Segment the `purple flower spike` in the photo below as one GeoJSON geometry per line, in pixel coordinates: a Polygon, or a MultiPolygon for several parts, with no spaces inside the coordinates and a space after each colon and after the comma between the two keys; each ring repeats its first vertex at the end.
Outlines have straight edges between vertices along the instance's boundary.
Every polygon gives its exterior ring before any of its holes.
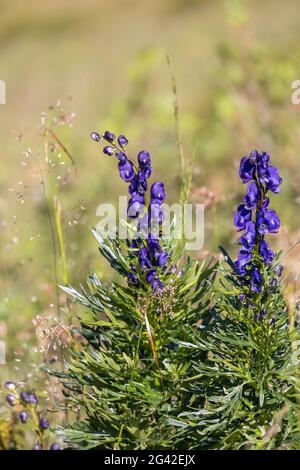
{"type": "MultiPolygon", "coordinates": [[[[145,281],[151,286],[154,292],[165,287],[159,278],[160,271],[171,273],[170,266],[167,266],[168,260],[168,253],[163,251],[160,244],[161,238],[160,228],[164,217],[164,211],[162,205],[166,197],[165,189],[163,182],[157,182],[152,185],[150,193],[150,198],[147,197],[148,185],[148,180],[152,174],[151,163],[151,158],[149,152],[145,150],[140,151],[137,158],[138,166],[127,155],[125,148],[128,144],[128,139],[122,134],[118,136],[116,144],[115,142],[116,136],[110,130],[103,133],[103,137],[110,145],[104,147],[103,152],[108,155],[113,155],[117,158],[119,174],[122,180],[128,183],[128,192],[130,196],[127,208],[127,218],[137,220],[136,229],[137,227],[136,238],[133,242],[128,242],[128,253],[131,260],[130,267],[127,277],[128,284],[133,287],[141,287],[145,281]],[[149,243],[149,228],[153,237],[153,243],[149,243]],[[144,239],[147,239],[147,248],[145,245],[144,239]],[[141,269],[136,268],[138,263],[141,269]],[[148,206],[144,207],[147,200],[148,206]],[[141,270],[144,271],[141,275],[141,270]]],[[[94,132],[90,136],[97,142],[102,138],[98,133],[94,132]]],[[[28,403],[28,394],[24,393],[22,400],[28,403]]],[[[176,270],[176,266],[172,267],[176,270]]]]}
{"type": "Polygon", "coordinates": [[[120,135],[118,138],[118,142],[121,147],[125,147],[128,143],[128,139],[123,135],[120,135]]]}
{"type": "MultiPolygon", "coordinates": [[[[246,194],[243,199],[243,203],[238,208],[234,216],[234,224],[238,230],[245,230],[239,241],[242,246],[238,258],[234,263],[238,274],[244,278],[240,281],[242,286],[249,287],[255,293],[262,293],[264,284],[261,267],[262,262],[267,267],[273,263],[275,256],[274,252],[270,248],[264,238],[266,234],[279,232],[280,224],[280,220],[275,211],[269,208],[270,200],[268,196],[269,190],[275,193],[279,193],[282,180],[276,167],[270,165],[270,155],[266,152],[260,152],[253,150],[248,157],[243,157],[241,160],[239,173],[243,183],[249,182],[246,194]]],[[[260,312],[256,312],[255,317],[258,320],[264,319],[265,314],[264,309],[260,312]]],[[[273,280],[269,281],[269,285],[278,284],[278,280],[274,278],[273,280]]],[[[282,273],[278,268],[278,277],[282,273]]],[[[276,268],[274,268],[274,274],[276,275],[276,268]]],[[[268,268],[265,272],[269,273],[268,268]]]]}

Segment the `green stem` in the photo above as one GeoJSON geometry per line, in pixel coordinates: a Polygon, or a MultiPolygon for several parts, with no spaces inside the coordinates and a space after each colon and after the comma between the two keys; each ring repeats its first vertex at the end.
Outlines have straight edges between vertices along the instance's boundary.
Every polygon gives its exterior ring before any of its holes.
{"type": "Polygon", "coordinates": [[[67,285],[68,283],[68,274],[66,256],[64,240],[61,221],[61,205],[59,200],[56,196],[54,199],[54,213],[56,228],[57,237],[59,245],[61,261],[62,265],[62,275],[64,284],[67,285]]]}

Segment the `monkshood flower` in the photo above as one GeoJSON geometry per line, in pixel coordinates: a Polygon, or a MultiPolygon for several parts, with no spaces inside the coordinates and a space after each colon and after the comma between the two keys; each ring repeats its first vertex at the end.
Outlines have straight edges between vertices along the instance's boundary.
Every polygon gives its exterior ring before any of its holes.
{"type": "Polygon", "coordinates": [[[239,256],[236,262],[235,261],[235,265],[240,275],[246,275],[247,273],[247,269],[246,269],[250,262],[252,257],[251,253],[246,249],[244,248],[243,247],[240,251],[239,256]]]}
{"type": "Polygon", "coordinates": [[[251,210],[256,207],[257,203],[258,203],[260,198],[260,194],[258,186],[255,182],[250,182],[248,186],[246,195],[244,196],[243,201],[245,209],[250,210],[251,210]]]}
{"type": "Polygon", "coordinates": [[[234,223],[238,230],[240,231],[246,228],[248,222],[251,221],[251,210],[246,209],[245,205],[241,204],[238,208],[237,211],[234,216],[234,223]]]}
{"type": "MultiPolygon", "coordinates": [[[[270,165],[270,155],[266,152],[259,152],[255,150],[248,155],[242,158],[240,164],[239,175],[243,183],[248,183],[246,193],[236,211],[234,217],[234,223],[238,231],[245,231],[238,241],[241,247],[238,258],[235,262],[235,266],[237,273],[241,278],[243,285],[248,286],[253,293],[262,293],[264,286],[263,267],[271,266],[274,260],[275,255],[264,238],[268,233],[278,233],[280,226],[280,220],[274,209],[269,209],[269,190],[276,194],[280,192],[280,187],[282,180],[276,167],[270,165]]],[[[274,275],[278,277],[282,274],[279,265],[273,269],[274,275]]],[[[257,318],[261,319],[267,316],[260,312],[257,318]]]]}
{"type": "MultiPolygon", "coordinates": [[[[120,178],[128,184],[128,192],[130,196],[127,208],[127,216],[132,219],[138,220],[137,228],[139,233],[142,234],[145,240],[140,237],[128,243],[132,260],[137,260],[139,267],[145,274],[145,279],[154,291],[165,287],[159,277],[158,271],[164,272],[166,270],[168,261],[168,253],[163,250],[161,246],[161,240],[159,235],[160,227],[164,218],[164,213],[162,205],[166,197],[164,182],[157,182],[153,183],[150,189],[150,196],[146,206],[146,202],[148,187],[148,180],[152,174],[151,159],[149,152],[145,150],[140,151],[137,156],[137,162],[133,161],[128,154],[125,148],[128,144],[128,139],[123,135],[116,136],[110,131],[106,131],[101,135],[97,132],[91,132],[91,138],[96,142],[105,141],[109,144],[104,146],[103,153],[109,156],[113,156],[117,159],[120,178]]],[[[128,284],[140,286],[141,282],[137,273],[134,263],[131,266],[131,271],[128,275],[128,284]]]]}
{"type": "Polygon", "coordinates": [[[267,189],[268,189],[275,193],[279,193],[280,192],[280,188],[279,187],[282,181],[282,179],[279,174],[278,170],[276,167],[270,166],[265,168],[261,166],[262,167],[258,167],[258,172],[259,180],[261,183],[265,183],[267,189]]]}
{"type": "Polygon", "coordinates": [[[276,233],[279,231],[280,225],[280,221],[278,216],[274,210],[262,209],[257,211],[257,220],[256,218],[257,226],[257,230],[259,234],[264,235],[268,233],[276,233]]]}
{"type": "Polygon", "coordinates": [[[253,266],[251,272],[250,284],[252,292],[262,292],[262,285],[263,281],[262,276],[258,268],[259,267],[253,266]]]}
{"type": "Polygon", "coordinates": [[[246,230],[244,234],[240,239],[240,243],[245,249],[250,251],[254,247],[256,239],[256,228],[255,223],[250,221],[246,225],[246,230]]]}
{"type": "Polygon", "coordinates": [[[261,256],[266,264],[272,264],[273,261],[275,256],[274,252],[269,248],[268,243],[264,240],[262,239],[259,245],[259,252],[261,256]]]}
{"type": "Polygon", "coordinates": [[[244,157],[241,159],[240,166],[239,174],[244,184],[252,180],[254,176],[256,167],[255,162],[255,158],[251,155],[248,157],[244,157]]]}

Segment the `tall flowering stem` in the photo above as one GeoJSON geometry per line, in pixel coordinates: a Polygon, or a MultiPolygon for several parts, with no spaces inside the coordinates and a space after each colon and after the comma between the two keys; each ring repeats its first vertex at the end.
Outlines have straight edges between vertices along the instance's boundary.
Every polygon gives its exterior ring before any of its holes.
{"type": "MultiPolygon", "coordinates": [[[[255,150],[248,155],[242,158],[240,164],[239,175],[243,183],[248,183],[247,191],[234,216],[234,223],[238,231],[244,231],[239,240],[241,246],[238,257],[234,264],[243,285],[249,288],[250,292],[257,293],[262,293],[264,288],[264,269],[272,265],[274,260],[275,254],[269,247],[265,237],[268,233],[278,233],[280,226],[280,220],[274,209],[269,209],[270,201],[269,197],[270,191],[276,194],[280,192],[280,186],[282,182],[278,169],[270,164],[270,155],[265,152],[259,152],[255,150]]],[[[277,265],[275,272],[278,274],[280,270],[277,265]]]]}
{"type": "Polygon", "coordinates": [[[106,131],[101,135],[96,132],[91,132],[91,137],[94,141],[99,142],[103,140],[107,143],[102,150],[105,155],[112,156],[117,159],[119,174],[122,180],[128,183],[128,192],[130,196],[127,209],[127,214],[128,218],[137,220],[137,236],[132,240],[128,241],[131,259],[132,259],[131,270],[128,274],[128,284],[139,286],[142,282],[146,282],[155,291],[161,290],[164,286],[163,282],[159,279],[159,273],[166,272],[168,261],[168,253],[164,251],[161,245],[161,232],[160,228],[164,218],[164,213],[162,205],[166,197],[164,182],[156,182],[152,184],[150,191],[150,196],[147,199],[148,184],[148,180],[152,173],[150,152],[142,149],[138,154],[136,162],[130,157],[126,149],[129,140],[123,135],[116,136],[110,131],[106,131]],[[140,270],[142,273],[142,280],[139,274],[140,270]],[[150,201],[146,204],[146,199],[150,201]]]}

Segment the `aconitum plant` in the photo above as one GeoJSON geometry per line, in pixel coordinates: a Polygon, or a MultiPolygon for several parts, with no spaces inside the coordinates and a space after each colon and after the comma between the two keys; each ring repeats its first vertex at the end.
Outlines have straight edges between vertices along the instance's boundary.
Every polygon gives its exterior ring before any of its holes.
{"type": "MultiPolygon", "coordinates": [[[[89,273],[86,284],[77,290],[70,286],[62,287],[73,299],[84,306],[84,314],[80,319],[81,347],[70,355],[64,371],[52,371],[65,385],[65,394],[68,405],[81,411],[79,418],[59,431],[67,445],[86,449],[186,449],[186,440],[177,439],[174,426],[169,425],[169,416],[175,418],[181,410],[192,409],[194,393],[188,385],[191,361],[197,357],[193,349],[180,348],[178,343],[191,341],[200,327],[200,321],[209,311],[209,288],[212,282],[214,267],[183,256],[181,248],[183,241],[172,238],[172,231],[161,236],[161,225],[163,218],[163,203],[166,197],[163,181],[154,182],[150,187],[151,159],[146,150],[139,151],[136,161],[127,152],[128,139],[121,134],[118,138],[111,132],[106,131],[103,135],[93,132],[92,137],[97,143],[105,141],[104,154],[117,160],[120,178],[127,184],[129,194],[127,226],[138,228],[136,237],[124,241],[117,232],[112,238],[102,237],[100,231],[93,230],[100,252],[114,270],[116,276],[114,282],[101,278],[95,273],[89,273]]],[[[183,187],[186,194],[188,182],[183,178],[183,187]]],[[[172,221],[173,228],[177,221],[172,221]]]]}
{"type": "Polygon", "coordinates": [[[177,419],[178,434],[187,438],[189,448],[213,449],[299,449],[299,431],[297,398],[299,394],[299,325],[288,308],[282,289],[281,273],[283,268],[278,261],[279,256],[270,249],[266,236],[279,230],[280,222],[276,212],[270,208],[270,193],[279,193],[282,180],[276,167],[270,165],[270,155],[265,152],[252,151],[249,156],[241,159],[239,175],[243,182],[248,184],[246,193],[234,216],[235,227],[242,233],[239,242],[241,246],[238,258],[235,263],[222,247],[225,262],[219,264],[219,282],[212,288],[213,310],[213,319],[201,333],[193,346],[195,352],[206,351],[206,357],[193,362],[194,374],[192,386],[195,391],[194,412],[182,412],[177,419]]]}
{"type": "MultiPolygon", "coordinates": [[[[115,157],[118,162],[118,167],[120,178],[128,184],[128,191],[130,198],[128,204],[127,213],[128,219],[138,219],[137,230],[137,236],[132,240],[128,242],[131,250],[132,259],[138,260],[139,267],[145,274],[144,279],[151,287],[155,291],[161,290],[164,286],[163,282],[159,278],[159,272],[165,272],[168,262],[168,253],[162,249],[160,241],[160,228],[164,218],[164,213],[162,205],[166,198],[165,188],[163,182],[156,182],[152,184],[150,192],[150,198],[147,193],[148,187],[148,180],[152,173],[150,152],[142,149],[138,154],[136,162],[130,157],[126,149],[129,140],[123,135],[119,135],[118,139],[112,131],[106,131],[101,135],[96,132],[91,132],[91,137],[94,141],[99,142],[103,140],[110,145],[104,145],[103,152],[106,155],[115,157]],[[146,203],[147,195],[149,199],[148,206],[146,203]]],[[[135,263],[132,262],[128,276],[128,284],[140,285],[141,281],[136,268],[135,263]]]]}
{"type": "Polygon", "coordinates": [[[278,216],[275,211],[269,207],[270,203],[269,195],[270,191],[276,194],[280,192],[280,186],[282,182],[278,169],[270,164],[270,155],[265,152],[259,152],[255,150],[248,156],[242,158],[240,164],[239,175],[243,183],[248,183],[247,191],[234,216],[234,223],[238,231],[244,231],[239,240],[241,247],[238,258],[235,262],[235,267],[245,286],[249,286],[250,290],[254,293],[262,293],[264,283],[263,281],[265,268],[273,264],[275,254],[269,247],[268,243],[264,237],[270,233],[277,233],[280,226],[280,221],[278,216]]]}

